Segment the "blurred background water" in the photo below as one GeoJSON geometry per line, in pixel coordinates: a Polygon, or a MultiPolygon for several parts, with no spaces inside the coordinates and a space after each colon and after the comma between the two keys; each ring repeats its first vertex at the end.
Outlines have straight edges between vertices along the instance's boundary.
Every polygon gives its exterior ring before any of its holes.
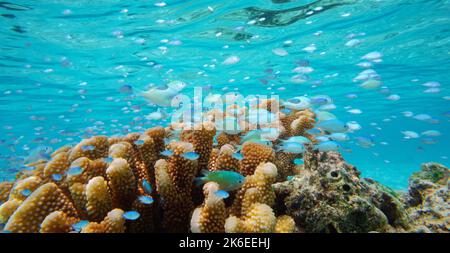
{"type": "Polygon", "coordinates": [[[125,89],[130,86],[134,90],[144,90],[150,85],[160,85],[176,79],[187,83],[186,93],[196,86],[204,87],[205,93],[223,93],[229,91],[237,91],[244,95],[257,94],[276,94],[285,99],[295,96],[325,94],[332,97],[337,108],[331,111],[343,121],[357,121],[363,128],[352,134],[352,138],[362,136],[373,141],[373,147],[362,147],[353,139],[345,145],[353,151],[344,153],[345,158],[363,172],[363,176],[373,178],[396,189],[405,189],[410,174],[418,170],[422,162],[435,161],[448,166],[450,135],[449,126],[450,14],[450,1],[389,0],[369,1],[345,0],[323,0],[313,1],[291,0],[218,1],[206,0],[184,1],[176,0],[154,1],[82,0],[0,2],[0,116],[2,120],[0,131],[0,180],[11,180],[23,164],[23,159],[39,147],[48,146],[54,149],[90,136],[101,134],[112,135],[140,131],[151,126],[168,124],[163,120],[155,122],[144,117],[158,108],[125,89]],[[353,79],[366,69],[374,69],[383,83],[381,88],[368,90],[361,88],[353,79]],[[437,130],[441,136],[406,139],[402,131],[413,131],[419,134],[428,130],[437,130]],[[372,66],[356,65],[367,61],[360,58],[371,52],[381,52],[381,62],[371,62],[372,66]],[[301,75],[300,81],[292,71],[295,67],[308,65],[314,72],[301,75]],[[231,65],[222,64],[229,56],[237,56],[241,61],[231,65]]]}

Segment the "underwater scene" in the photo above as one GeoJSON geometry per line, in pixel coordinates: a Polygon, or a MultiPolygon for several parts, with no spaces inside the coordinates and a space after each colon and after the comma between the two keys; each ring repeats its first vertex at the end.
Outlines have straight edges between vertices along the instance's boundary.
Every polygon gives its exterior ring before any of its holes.
{"type": "Polygon", "coordinates": [[[216,1],[146,0],[120,1],[20,0],[0,2],[0,116],[3,120],[0,129],[0,232],[5,233],[127,233],[150,232],[207,233],[330,233],[404,232],[437,233],[450,231],[449,177],[450,135],[450,0],[256,0],[216,1]]]}

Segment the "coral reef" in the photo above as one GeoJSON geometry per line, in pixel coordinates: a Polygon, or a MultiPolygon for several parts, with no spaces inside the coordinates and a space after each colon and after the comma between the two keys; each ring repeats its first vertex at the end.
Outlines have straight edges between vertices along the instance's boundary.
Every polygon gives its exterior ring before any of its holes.
{"type": "Polygon", "coordinates": [[[266,100],[258,105],[248,108],[235,105],[228,108],[225,112],[215,109],[208,113],[207,121],[194,125],[190,122],[179,122],[166,128],[154,127],[143,132],[114,137],[96,136],[83,140],[74,146],[64,146],[54,151],[49,161],[41,160],[26,165],[28,169],[18,172],[15,182],[0,182],[0,223],[5,224],[4,230],[12,232],[53,233],[71,232],[94,233],[148,232],[245,233],[341,232],[449,232],[448,180],[450,171],[442,165],[432,163],[424,164],[421,171],[411,177],[408,193],[401,194],[386,187],[373,180],[361,178],[358,170],[345,162],[339,153],[314,151],[309,144],[305,144],[306,151],[302,153],[288,153],[274,148],[282,139],[301,135],[310,140],[313,145],[317,141],[306,131],[314,127],[316,115],[310,110],[292,110],[288,113],[277,112],[270,106],[279,104],[277,100],[266,100]],[[275,116],[275,120],[262,124],[277,131],[261,142],[253,138],[259,134],[245,118],[238,123],[244,127],[238,131],[227,132],[216,129],[216,116],[234,114],[241,115],[244,111],[263,108],[267,115],[275,116]],[[245,180],[240,179],[239,186],[224,193],[219,182],[210,181],[201,186],[195,184],[195,178],[202,175],[202,170],[240,174],[245,176],[245,180]],[[300,165],[293,163],[296,158],[303,158],[304,164],[300,165]]]}
{"type": "Polygon", "coordinates": [[[434,163],[426,163],[421,166],[421,171],[414,173],[411,177],[409,183],[409,188],[408,192],[404,197],[407,204],[409,214],[413,221],[413,225],[410,230],[413,232],[450,232],[450,201],[449,184],[450,172],[448,168],[440,164],[434,163]]]}
{"type": "Polygon", "coordinates": [[[287,214],[293,217],[300,230],[307,232],[368,232],[375,231],[384,232],[408,226],[408,219],[403,205],[397,197],[381,187],[375,187],[375,181],[371,184],[360,178],[358,169],[344,162],[339,153],[331,152],[323,153],[308,149],[304,156],[305,164],[299,175],[297,175],[291,180],[273,185],[277,194],[278,212],[287,214]]]}

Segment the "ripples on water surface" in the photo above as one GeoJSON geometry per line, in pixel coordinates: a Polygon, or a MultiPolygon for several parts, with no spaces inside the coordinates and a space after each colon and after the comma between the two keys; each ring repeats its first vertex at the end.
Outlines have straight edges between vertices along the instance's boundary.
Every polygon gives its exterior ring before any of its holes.
{"type": "Polygon", "coordinates": [[[124,84],[143,90],[149,85],[166,83],[172,80],[182,80],[188,84],[187,93],[195,86],[201,86],[213,93],[222,93],[236,89],[244,95],[277,93],[282,99],[305,94],[311,95],[326,94],[332,97],[337,107],[333,112],[342,120],[358,122],[363,128],[350,136],[372,138],[375,145],[367,149],[350,142],[351,153],[344,154],[348,161],[356,165],[366,177],[371,177],[397,189],[405,188],[408,176],[423,162],[434,161],[448,165],[449,124],[450,16],[450,1],[358,1],[340,0],[306,1],[286,0],[234,1],[186,1],[166,0],[165,5],[158,1],[62,1],[30,1],[0,2],[0,78],[1,90],[0,115],[2,119],[0,152],[1,180],[11,179],[22,163],[22,157],[40,145],[55,148],[95,134],[122,134],[165,123],[145,120],[145,116],[157,109],[141,98],[118,92],[124,84]],[[382,62],[374,63],[372,68],[380,75],[384,87],[374,90],[362,89],[353,79],[366,68],[357,66],[362,56],[375,51],[383,53],[382,62]],[[428,130],[438,130],[442,136],[405,139],[401,131],[421,132],[428,130]],[[292,69],[309,63],[313,72],[295,79],[292,69]],[[232,65],[222,65],[229,56],[237,56],[241,61],[232,65]],[[440,82],[440,87],[431,88],[422,85],[427,82],[440,82]],[[410,111],[419,118],[405,117],[405,111],[410,111]]]}

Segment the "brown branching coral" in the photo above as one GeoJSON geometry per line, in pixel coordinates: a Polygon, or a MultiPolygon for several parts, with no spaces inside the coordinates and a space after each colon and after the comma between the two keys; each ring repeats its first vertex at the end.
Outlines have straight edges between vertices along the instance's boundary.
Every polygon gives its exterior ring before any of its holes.
{"type": "Polygon", "coordinates": [[[114,159],[109,166],[106,171],[107,176],[109,181],[109,186],[111,190],[113,206],[121,208],[127,210],[131,206],[132,202],[136,197],[136,182],[135,177],[128,163],[125,159],[121,158],[114,158],[114,159]]]}
{"type": "Polygon", "coordinates": [[[125,219],[123,217],[124,211],[120,209],[116,208],[116,209],[111,210],[106,216],[100,223],[95,222],[91,222],[85,227],[81,230],[81,233],[124,233],[126,229],[125,223],[125,219]]]}
{"type": "Polygon", "coordinates": [[[241,138],[240,135],[236,134],[234,135],[228,134],[224,132],[221,132],[217,137],[218,146],[219,148],[226,144],[237,145],[241,142],[241,138]]]}
{"type": "Polygon", "coordinates": [[[77,219],[72,217],[68,217],[65,212],[59,211],[54,211],[47,215],[40,226],[40,232],[43,233],[66,233],[71,231],[72,229],[72,225],[77,222],[77,219]]]}
{"type": "Polygon", "coordinates": [[[9,199],[25,200],[28,194],[24,194],[24,191],[29,191],[31,192],[41,185],[42,181],[39,177],[35,176],[31,176],[21,180],[17,181],[11,190],[10,194],[9,199]]]}
{"type": "Polygon", "coordinates": [[[170,232],[184,232],[188,231],[189,223],[189,215],[194,206],[190,192],[176,186],[176,181],[173,180],[169,171],[169,163],[165,160],[161,159],[156,162],[155,167],[155,171],[157,190],[159,192],[161,200],[161,206],[163,213],[162,226],[165,231],[170,232]]]}
{"type": "Polygon", "coordinates": [[[86,185],[82,183],[76,183],[72,184],[69,188],[70,195],[72,200],[73,200],[73,204],[77,211],[79,216],[83,218],[87,217],[87,212],[85,207],[87,202],[85,188],[86,190],[86,185]]]}
{"type": "Polygon", "coordinates": [[[170,175],[172,181],[173,179],[174,186],[181,191],[185,191],[191,187],[194,178],[197,174],[199,172],[197,162],[196,160],[190,160],[181,156],[184,154],[190,152],[194,152],[194,148],[192,144],[188,142],[172,142],[166,147],[174,153],[167,158],[167,171],[170,175]]]}
{"type": "Polygon", "coordinates": [[[5,230],[13,232],[38,232],[41,224],[48,214],[54,211],[61,211],[72,217],[77,217],[77,213],[75,208],[72,203],[57,186],[55,183],[48,183],[41,186],[21,204],[17,210],[11,216],[5,226],[5,230]]]}
{"type": "Polygon", "coordinates": [[[311,138],[311,136],[305,132],[314,127],[315,119],[315,114],[311,110],[307,109],[306,110],[296,111],[288,115],[282,115],[280,118],[281,123],[285,130],[286,130],[284,134],[288,136],[297,136],[299,135],[311,138]]]}
{"type": "Polygon", "coordinates": [[[95,136],[93,137],[82,141],[71,149],[69,156],[69,161],[71,162],[77,159],[77,158],[84,157],[88,158],[92,160],[99,158],[105,157],[108,151],[109,145],[108,138],[105,136],[95,136]]]}
{"type": "Polygon", "coordinates": [[[293,233],[295,230],[295,222],[293,218],[287,215],[284,215],[277,217],[277,220],[275,228],[275,233],[293,233]]]}
{"type": "Polygon", "coordinates": [[[225,205],[224,200],[215,193],[219,190],[219,185],[214,182],[209,182],[203,186],[205,197],[204,202],[201,207],[196,208],[193,213],[191,220],[191,231],[195,233],[223,233],[225,230],[225,221],[227,213],[225,205]]]}
{"type": "Polygon", "coordinates": [[[53,155],[52,160],[49,161],[46,165],[43,172],[45,180],[46,179],[51,179],[53,175],[62,175],[66,172],[70,165],[69,160],[69,155],[65,152],[60,151],[56,154],[53,155]]]}
{"type": "Polygon", "coordinates": [[[180,135],[180,139],[183,141],[186,141],[192,144],[195,152],[199,154],[198,163],[198,167],[201,171],[201,169],[207,169],[207,167],[212,147],[214,137],[216,133],[216,129],[214,124],[210,122],[205,122],[201,124],[193,126],[183,130],[180,135]]]}
{"type": "Polygon", "coordinates": [[[5,181],[0,183],[0,203],[5,202],[8,198],[10,191],[13,186],[13,184],[14,183],[5,181]]]}
{"type": "Polygon", "coordinates": [[[239,160],[233,157],[233,155],[236,151],[234,147],[229,144],[225,144],[227,145],[222,146],[218,152],[213,154],[210,160],[209,170],[212,171],[216,170],[220,170],[239,171],[239,168],[240,164],[239,160]],[[214,164],[212,164],[213,159],[214,160],[214,164]]]}
{"type": "Polygon", "coordinates": [[[226,220],[225,229],[226,233],[270,233],[275,231],[276,222],[277,222],[275,215],[271,207],[265,204],[255,203],[249,208],[249,212],[244,217],[240,218],[235,216],[231,216],[226,220]]]}
{"type": "Polygon", "coordinates": [[[111,195],[106,181],[103,177],[99,176],[91,179],[86,186],[86,205],[87,213],[90,219],[94,221],[98,221],[102,220],[112,207],[111,195]]]}
{"type": "Polygon", "coordinates": [[[275,199],[275,194],[272,185],[275,181],[277,176],[277,169],[275,165],[271,163],[263,163],[258,166],[253,175],[247,176],[243,185],[237,193],[234,201],[232,207],[231,205],[230,213],[234,215],[239,217],[246,214],[250,207],[254,203],[258,203],[267,204],[271,207],[274,203],[275,199]]]}
{"type": "Polygon", "coordinates": [[[239,172],[245,176],[252,175],[259,164],[267,162],[272,162],[275,158],[275,154],[274,150],[270,147],[262,144],[251,142],[246,142],[243,146],[241,152],[243,158],[241,161],[239,172]]]}
{"type": "Polygon", "coordinates": [[[22,200],[12,199],[3,203],[0,207],[0,223],[6,223],[10,217],[22,203],[22,200]]]}

